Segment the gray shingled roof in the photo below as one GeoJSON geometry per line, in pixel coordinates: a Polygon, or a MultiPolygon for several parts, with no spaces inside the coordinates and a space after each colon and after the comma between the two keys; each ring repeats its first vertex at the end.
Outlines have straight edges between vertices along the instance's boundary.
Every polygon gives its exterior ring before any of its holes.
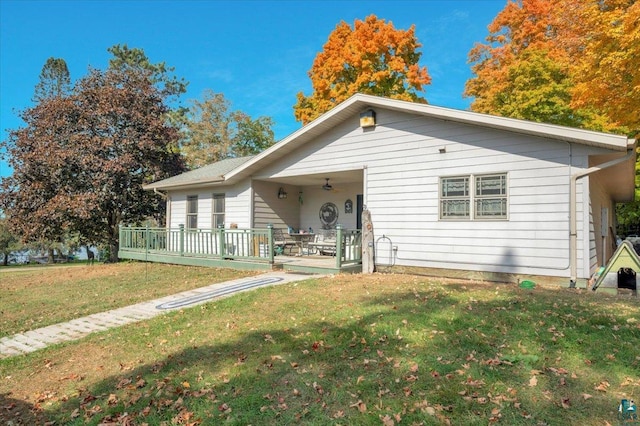
{"type": "Polygon", "coordinates": [[[144,189],[150,190],[153,189],[161,189],[174,188],[189,185],[219,182],[224,181],[224,175],[238,167],[253,158],[253,156],[245,156],[247,157],[228,158],[206,166],[190,171],[159,181],[144,186],[144,189]]]}

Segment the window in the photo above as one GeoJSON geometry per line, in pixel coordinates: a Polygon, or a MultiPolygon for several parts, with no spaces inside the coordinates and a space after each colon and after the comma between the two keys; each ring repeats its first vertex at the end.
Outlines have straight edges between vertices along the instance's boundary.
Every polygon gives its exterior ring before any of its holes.
{"type": "Polygon", "coordinates": [[[212,199],[212,227],[215,229],[220,227],[224,227],[225,223],[225,194],[213,194],[212,199]]]}
{"type": "Polygon", "coordinates": [[[440,219],[474,219],[478,220],[497,219],[507,219],[507,174],[499,174],[472,176],[474,175],[440,178],[440,219]]]}
{"type": "Polygon", "coordinates": [[[198,195],[192,196],[187,196],[187,208],[186,229],[196,229],[197,227],[198,200],[198,195]]]}
{"type": "Polygon", "coordinates": [[[441,218],[469,218],[470,210],[469,187],[469,177],[453,177],[449,178],[443,178],[441,181],[441,218]]]}
{"type": "Polygon", "coordinates": [[[475,179],[475,218],[480,219],[506,219],[507,215],[506,177],[506,174],[500,174],[498,175],[477,176],[475,179]]]}

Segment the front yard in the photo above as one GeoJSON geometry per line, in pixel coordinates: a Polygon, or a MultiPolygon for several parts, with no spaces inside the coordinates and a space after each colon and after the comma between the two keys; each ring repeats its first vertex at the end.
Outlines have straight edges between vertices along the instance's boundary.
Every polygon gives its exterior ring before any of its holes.
{"type": "MultiPolygon", "coordinates": [[[[638,300],[578,290],[536,287],[530,291],[506,284],[449,281],[415,276],[374,274],[332,276],[257,290],[94,335],[23,356],[0,361],[0,420],[28,424],[55,420],[56,424],[209,424],[418,425],[422,424],[587,425],[617,424],[617,408],[622,398],[640,400],[640,308],[638,300]]],[[[144,265],[130,274],[154,287],[169,271],[145,281],[144,265]]],[[[118,264],[95,283],[119,280],[118,264]]],[[[15,321],[4,326],[7,333],[25,327],[15,321]]]]}

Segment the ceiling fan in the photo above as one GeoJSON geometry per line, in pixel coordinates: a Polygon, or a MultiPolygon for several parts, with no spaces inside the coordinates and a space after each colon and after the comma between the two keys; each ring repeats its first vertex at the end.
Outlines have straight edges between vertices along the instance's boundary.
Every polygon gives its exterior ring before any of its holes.
{"type": "Polygon", "coordinates": [[[332,190],[333,186],[329,184],[329,178],[324,178],[326,179],[326,183],[322,186],[322,189],[329,191],[332,190]]]}

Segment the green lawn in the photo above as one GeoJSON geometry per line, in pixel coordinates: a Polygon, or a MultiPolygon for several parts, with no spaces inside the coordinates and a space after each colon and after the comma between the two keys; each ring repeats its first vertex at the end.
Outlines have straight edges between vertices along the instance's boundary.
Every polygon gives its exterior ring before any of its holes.
{"type": "Polygon", "coordinates": [[[622,398],[640,400],[640,309],[638,300],[578,290],[538,287],[528,291],[512,285],[450,281],[406,275],[341,275],[264,288],[90,336],[79,341],[0,361],[0,407],[2,420],[21,418],[27,423],[54,421],[58,424],[113,424],[348,425],[490,425],[592,425],[617,424],[617,408],[622,398]]]}
{"type": "Polygon", "coordinates": [[[48,266],[0,268],[0,337],[112,309],[121,307],[222,281],[255,274],[227,269],[211,269],[146,263],[125,262],[118,264],[80,264],[64,266],[56,265],[48,266]]]}

